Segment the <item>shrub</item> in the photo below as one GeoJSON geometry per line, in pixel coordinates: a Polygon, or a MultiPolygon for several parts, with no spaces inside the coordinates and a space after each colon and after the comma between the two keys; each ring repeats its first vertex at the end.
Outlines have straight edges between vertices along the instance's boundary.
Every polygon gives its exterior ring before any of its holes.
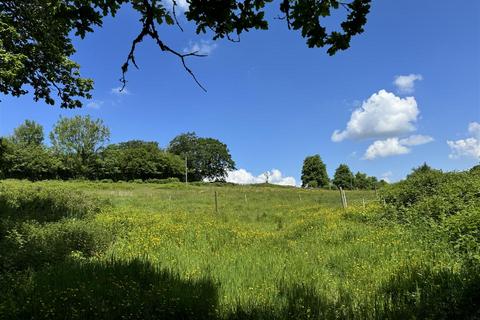
{"type": "Polygon", "coordinates": [[[444,220],[443,225],[442,225],[446,234],[450,241],[456,248],[470,259],[475,260],[480,264],[480,207],[464,209],[463,211],[444,220]]]}
{"type": "Polygon", "coordinates": [[[386,204],[387,216],[401,221],[416,222],[421,220],[428,221],[433,231],[438,231],[438,234],[445,236],[458,252],[469,261],[480,262],[480,177],[478,169],[462,172],[456,172],[446,173],[428,168],[424,165],[407,177],[404,181],[385,187],[380,193],[386,204]]]}
{"type": "Polygon", "coordinates": [[[24,183],[20,184],[8,182],[0,183],[0,218],[3,220],[7,219],[20,220],[22,221],[32,219],[39,221],[54,221],[66,217],[79,218],[98,213],[106,203],[98,199],[90,197],[76,190],[58,186],[52,187],[34,183],[24,183]]]}
{"type": "Polygon", "coordinates": [[[439,221],[446,217],[454,215],[470,207],[474,207],[480,205],[480,179],[476,175],[469,172],[459,172],[445,173],[435,170],[429,170],[421,172],[417,172],[411,175],[405,180],[395,184],[386,187],[381,190],[380,195],[391,211],[401,218],[407,217],[412,218],[418,217],[429,218],[439,221]]]}
{"type": "Polygon", "coordinates": [[[13,227],[7,231],[5,236],[0,241],[0,274],[9,271],[14,271],[24,270],[29,268],[36,269],[48,264],[54,264],[64,260],[68,256],[73,253],[79,254],[85,257],[90,257],[98,254],[104,251],[113,240],[113,235],[105,230],[101,225],[97,224],[90,220],[82,220],[66,219],[61,221],[52,223],[42,224],[36,221],[31,221],[23,222],[13,227]]]}

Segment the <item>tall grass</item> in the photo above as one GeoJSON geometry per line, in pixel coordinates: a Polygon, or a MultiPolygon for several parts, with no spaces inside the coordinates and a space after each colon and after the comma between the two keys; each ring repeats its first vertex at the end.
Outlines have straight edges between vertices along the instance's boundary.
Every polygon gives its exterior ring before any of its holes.
{"type": "MultiPolygon", "coordinates": [[[[54,196],[60,190],[88,202],[93,196],[110,204],[90,214],[45,221],[34,220],[38,213],[21,222],[28,230],[15,226],[0,242],[9,241],[16,232],[33,241],[18,241],[27,255],[23,262],[3,270],[0,286],[7,289],[0,292],[0,318],[85,319],[89,318],[122,319],[342,319],[469,318],[478,312],[479,275],[466,268],[462,257],[449,242],[433,237],[426,225],[408,226],[376,218],[381,214],[373,192],[347,192],[350,208],[346,213],[342,210],[338,192],[262,186],[186,186],[182,184],[148,184],[73,182],[43,182],[32,185],[54,196]],[[218,193],[219,213],[214,210],[214,191],[218,193]],[[33,252],[45,252],[37,258],[33,252]],[[29,264],[30,259],[41,263],[29,264]],[[26,263],[28,268],[18,267],[26,263]]],[[[32,184],[15,181],[1,183],[0,190],[30,188],[32,184]]],[[[17,256],[12,246],[8,260],[17,256]]]]}

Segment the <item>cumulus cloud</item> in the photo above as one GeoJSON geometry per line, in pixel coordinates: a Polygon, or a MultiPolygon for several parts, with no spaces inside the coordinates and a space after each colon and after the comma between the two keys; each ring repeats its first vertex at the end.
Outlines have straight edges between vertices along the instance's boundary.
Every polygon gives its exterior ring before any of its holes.
{"type": "Polygon", "coordinates": [[[376,141],[368,147],[364,155],[363,159],[372,160],[376,158],[383,157],[398,155],[407,154],[411,152],[411,146],[415,146],[428,143],[434,140],[432,137],[420,135],[413,135],[403,139],[399,139],[398,137],[390,138],[383,140],[378,140],[376,141]]]}
{"type": "Polygon", "coordinates": [[[480,123],[476,122],[471,122],[468,127],[468,131],[471,137],[454,141],[446,141],[452,152],[449,155],[450,158],[455,159],[462,157],[471,157],[475,159],[480,159],[480,123]]]}
{"type": "Polygon", "coordinates": [[[252,184],[265,183],[268,177],[268,182],[272,184],[288,186],[295,186],[296,182],[295,178],[287,176],[287,177],[283,176],[280,170],[276,169],[272,169],[271,171],[267,171],[257,176],[255,176],[251,173],[244,169],[239,169],[237,170],[229,171],[225,181],[238,184],[252,184]]]}
{"type": "Polygon", "coordinates": [[[410,74],[408,75],[404,75],[396,76],[394,81],[394,85],[396,86],[399,93],[408,94],[413,93],[414,89],[415,81],[418,81],[423,79],[422,75],[418,74],[410,74]]]}
{"type": "Polygon", "coordinates": [[[96,100],[88,102],[86,106],[89,108],[94,109],[99,109],[104,103],[104,101],[99,100],[96,100]]]}
{"type": "Polygon", "coordinates": [[[130,92],[127,88],[123,88],[123,90],[122,91],[122,87],[116,87],[111,89],[111,93],[117,95],[129,95],[130,93],[130,92]]]}
{"type": "Polygon", "coordinates": [[[417,130],[414,124],[416,122],[419,114],[417,103],[414,97],[401,98],[392,93],[382,90],[378,91],[380,92],[374,94],[368,99],[362,103],[361,107],[354,110],[345,130],[341,131],[335,130],[331,138],[333,142],[339,142],[348,139],[363,139],[379,137],[391,137],[417,130]]]}
{"type": "Polygon", "coordinates": [[[409,148],[401,144],[398,138],[389,138],[385,140],[378,140],[376,141],[368,147],[363,158],[368,160],[372,160],[379,157],[386,157],[396,155],[406,154],[410,152],[409,148]]]}
{"type": "Polygon", "coordinates": [[[215,48],[216,50],[217,44],[212,42],[208,40],[203,40],[203,39],[197,42],[190,42],[188,46],[182,50],[185,53],[190,53],[194,52],[201,55],[208,55],[212,53],[215,48]]]}

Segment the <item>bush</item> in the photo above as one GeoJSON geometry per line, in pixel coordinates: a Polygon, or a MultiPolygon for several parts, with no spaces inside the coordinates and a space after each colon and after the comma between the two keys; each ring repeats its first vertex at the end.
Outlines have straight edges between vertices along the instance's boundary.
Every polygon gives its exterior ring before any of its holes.
{"type": "Polygon", "coordinates": [[[312,181],[308,182],[308,187],[313,188],[317,188],[318,186],[318,185],[317,181],[312,181]]]}
{"type": "Polygon", "coordinates": [[[480,208],[471,208],[464,210],[461,212],[444,220],[443,227],[446,235],[454,246],[457,249],[471,260],[475,260],[480,266],[480,208]]]}
{"type": "Polygon", "coordinates": [[[79,218],[98,213],[105,204],[105,200],[101,201],[95,198],[89,197],[79,191],[62,187],[47,187],[43,185],[34,183],[22,183],[21,185],[13,182],[2,182],[0,185],[0,217],[3,221],[7,218],[22,221],[32,219],[42,222],[59,220],[64,217],[79,218]]]}
{"type": "Polygon", "coordinates": [[[46,186],[40,183],[23,182],[21,183],[8,181],[0,183],[0,275],[5,275],[9,272],[30,269],[34,269],[61,261],[73,253],[86,257],[90,257],[102,253],[112,241],[115,234],[91,218],[105,207],[106,203],[95,198],[89,197],[75,189],[55,186],[46,186]]]}
{"type": "Polygon", "coordinates": [[[430,224],[432,231],[445,237],[461,255],[469,261],[480,262],[480,172],[476,169],[470,171],[445,173],[430,169],[424,165],[409,176],[404,181],[388,186],[381,190],[380,194],[386,205],[387,216],[403,222],[413,222],[426,221],[430,224]]]}
{"type": "Polygon", "coordinates": [[[459,172],[445,173],[435,170],[430,170],[423,172],[418,172],[409,176],[406,180],[400,182],[386,187],[380,191],[380,195],[391,211],[396,214],[398,218],[424,218],[433,219],[439,221],[446,217],[454,215],[465,209],[472,207],[478,207],[480,204],[480,180],[478,176],[469,172],[459,172]]]}
{"type": "Polygon", "coordinates": [[[72,253],[79,254],[84,257],[90,257],[98,254],[104,251],[113,240],[113,235],[105,231],[103,227],[88,220],[82,220],[66,219],[59,222],[41,224],[36,221],[31,221],[23,222],[6,231],[6,235],[0,241],[0,274],[10,271],[15,271],[24,270],[29,268],[36,269],[48,264],[51,265],[62,261],[72,253]]]}

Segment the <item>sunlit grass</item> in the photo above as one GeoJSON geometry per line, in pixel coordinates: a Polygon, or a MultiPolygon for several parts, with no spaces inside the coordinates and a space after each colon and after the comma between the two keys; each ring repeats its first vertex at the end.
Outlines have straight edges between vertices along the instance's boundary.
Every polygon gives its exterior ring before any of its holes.
{"type": "MultiPolygon", "coordinates": [[[[346,213],[341,207],[340,197],[337,191],[257,186],[201,186],[76,182],[45,182],[38,186],[56,187],[60,185],[108,200],[111,205],[93,218],[93,222],[116,236],[106,251],[90,257],[70,255],[68,264],[54,268],[83,269],[89,274],[99,265],[100,273],[111,274],[119,267],[123,275],[128,265],[139,261],[154,272],[173,274],[172,286],[178,286],[179,290],[169,289],[167,298],[177,297],[183,303],[175,304],[177,309],[188,303],[192,309],[188,317],[251,318],[399,318],[416,314],[422,300],[418,297],[402,305],[397,303],[391,289],[398,285],[399,297],[414,295],[423,284],[430,295],[439,283],[417,283],[416,290],[411,288],[412,283],[402,282],[418,273],[425,273],[433,278],[440,273],[461,277],[461,266],[451,249],[445,243],[431,241],[424,231],[407,229],[397,224],[364,222],[364,202],[369,206],[375,206],[375,192],[357,191],[346,192],[350,206],[346,213]],[[198,314],[201,303],[189,296],[188,288],[199,285],[203,289],[206,280],[215,289],[204,298],[215,303],[202,315],[198,314]],[[218,211],[215,210],[215,190],[218,196],[218,211]]],[[[37,290],[48,290],[50,295],[55,295],[55,285],[42,281],[37,290]]],[[[93,288],[97,295],[109,296],[114,287],[93,288]]],[[[80,282],[89,287],[89,280],[79,280],[77,275],[71,275],[72,287],[80,282]]],[[[53,276],[51,269],[37,271],[52,281],[53,276]]],[[[164,294],[151,291],[156,300],[165,298],[164,294]]],[[[120,287],[133,280],[127,275],[128,280],[120,280],[120,287]]],[[[106,310],[102,315],[107,314],[114,318],[115,312],[106,310]]],[[[60,294],[68,296],[62,283],[60,294]]],[[[44,301],[52,309],[56,303],[44,301]]],[[[112,308],[115,304],[111,301],[107,308],[112,308]]]]}

